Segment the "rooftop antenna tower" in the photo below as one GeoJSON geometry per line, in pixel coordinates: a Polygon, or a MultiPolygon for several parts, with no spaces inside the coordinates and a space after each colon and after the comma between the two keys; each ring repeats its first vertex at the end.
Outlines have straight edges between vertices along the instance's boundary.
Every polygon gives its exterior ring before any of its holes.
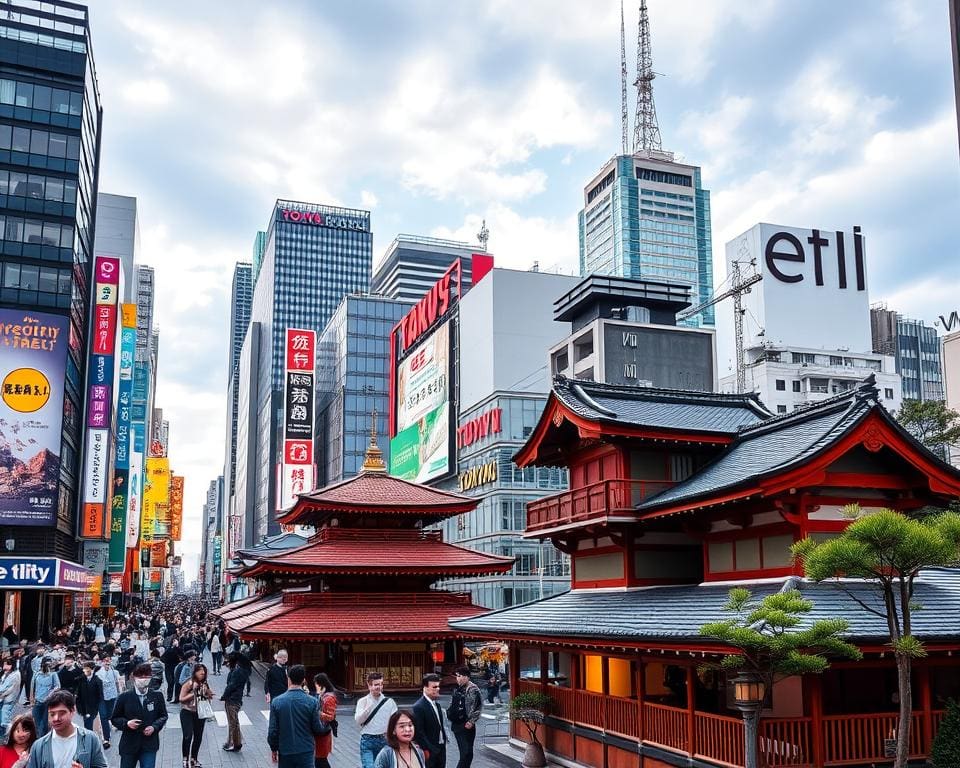
{"type": "Polygon", "coordinates": [[[634,84],[637,89],[637,100],[634,130],[633,153],[643,150],[662,150],[661,139],[656,113],[652,84],[656,74],[653,70],[651,40],[646,0],[641,0],[638,26],[637,77],[634,84]]]}
{"type": "Polygon", "coordinates": [[[484,253],[488,252],[489,231],[483,218],[480,232],[476,235],[484,253]]]}
{"type": "Polygon", "coordinates": [[[626,155],[629,151],[629,145],[628,102],[627,69],[625,47],[625,34],[624,11],[623,0],[621,0],[621,110],[622,132],[622,154],[626,155]]]}

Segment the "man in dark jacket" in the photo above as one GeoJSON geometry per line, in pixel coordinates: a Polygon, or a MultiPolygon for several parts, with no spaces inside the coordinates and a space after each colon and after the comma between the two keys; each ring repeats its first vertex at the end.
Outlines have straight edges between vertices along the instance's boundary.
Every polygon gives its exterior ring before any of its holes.
{"type": "Polygon", "coordinates": [[[424,676],[422,680],[422,697],[413,705],[412,714],[415,730],[414,740],[427,755],[426,768],[445,768],[446,758],[446,747],[448,740],[443,712],[439,704],[441,677],[437,674],[431,673],[424,676]]]}
{"type": "Polygon", "coordinates": [[[315,736],[320,735],[323,729],[320,719],[318,701],[301,689],[307,673],[302,665],[293,665],[287,672],[288,690],[271,700],[268,730],[268,743],[280,768],[314,768],[315,736]]]}
{"type": "Polygon", "coordinates": [[[134,689],[125,691],[117,698],[111,720],[112,724],[122,732],[119,746],[120,760],[120,768],[134,768],[139,761],[140,768],[155,768],[156,756],[160,746],[159,733],[166,723],[168,718],[164,696],[158,691],[149,690],[152,671],[149,664],[140,664],[133,671],[134,689]]]}
{"type": "Polygon", "coordinates": [[[80,680],[83,675],[81,668],[76,664],[75,655],[69,652],[64,658],[64,662],[58,671],[58,675],[61,689],[68,690],[76,697],[80,680]]]}
{"type": "Polygon", "coordinates": [[[477,723],[482,713],[482,697],[479,687],[470,680],[469,669],[464,666],[456,670],[457,687],[454,691],[451,704],[447,711],[453,733],[458,745],[459,757],[457,768],[470,768],[473,757],[477,723]]]}
{"type": "Polygon", "coordinates": [[[288,655],[286,650],[280,649],[275,656],[275,663],[269,667],[265,677],[264,688],[266,702],[270,704],[273,698],[277,697],[286,692],[288,686],[287,673],[287,667],[288,655]]]}
{"type": "Polygon", "coordinates": [[[165,676],[167,685],[166,696],[167,702],[174,703],[179,692],[177,688],[177,681],[175,677],[175,672],[178,665],[183,659],[183,655],[179,647],[178,641],[174,639],[169,647],[160,656],[165,668],[165,676]]]}
{"type": "Polygon", "coordinates": [[[92,730],[94,721],[98,715],[100,708],[100,704],[103,700],[103,685],[101,679],[95,675],[96,667],[95,662],[90,661],[83,663],[81,679],[78,684],[78,691],[76,699],[77,710],[83,718],[84,726],[87,730],[92,730]]]}
{"type": "Polygon", "coordinates": [[[224,751],[240,751],[243,741],[241,735],[238,718],[243,702],[244,687],[248,684],[251,671],[251,664],[238,653],[233,652],[228,655],[226,662],[229,672],[221,700],[224,701],[228,728],[227,742],[223,746],[224,751]]]}

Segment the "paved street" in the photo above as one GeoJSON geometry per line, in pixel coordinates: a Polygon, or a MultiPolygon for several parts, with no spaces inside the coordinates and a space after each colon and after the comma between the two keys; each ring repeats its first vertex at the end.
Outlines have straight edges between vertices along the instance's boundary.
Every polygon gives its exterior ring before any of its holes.
{"type": "MultiPolygon", "coordinates": [[[[204,768],[242,768],[271,765],[271,755],[266,740],[269,711],[263,699],[263,679],[255,674],[252,686],[252,695],[245,699],[240,721],[245,742],[241,753],[226,753],[221,748],[227,735],[226,718],[222,702],[214,701],[217,723],[207,723],[199,759],[204,768]]],[[[354,706],[351,700],[338,707],[339,735],[335,742],[330,760],[332,768],[356,768],[360,767],[358,730],[353,718],[354,706]]],[[[178,705],[168,705],[170,716],[168,723],[161,733],[161,748],[157,764],[157,768],[180,768],[182,764],[180,747],[181,733],[178,705]]],[[[493,733],[496,723],[492,712],[503,709],[486,707],[473,764],[477,768],[490,768],[494,766],[515,766],[518,765],[481,746],[483,733],[493,733]]],[[[112,740],[113,747],[107,752],[109,768],[117,768],[120,759],[117,750],[119,739],[115,736],[112,740]]],[[[447,755],[447,768],[455,768],[458,757],[455,741],[451,741],[447,755]]],[[[219,676],[211,676],[211,685],[219,697],[226,680],[226,672],[219,676]]],[[[442,703],[445,708],[450,702],[445,696],[442,703]]]]}

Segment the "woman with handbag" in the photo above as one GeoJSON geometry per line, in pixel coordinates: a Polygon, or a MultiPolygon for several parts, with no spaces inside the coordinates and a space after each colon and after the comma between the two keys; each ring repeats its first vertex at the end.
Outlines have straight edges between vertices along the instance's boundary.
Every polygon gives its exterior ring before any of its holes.
{"type": "Polygon", "coordinates": [[[332,751],[333,739],[336,734],[336,719],[337,699],[334,687],[328,676],[324,673],[319,673],[312,678],[320,712],[320,720],[325,732],[314,736],[315,744],[315,768],[331,768],[328,758],[332,751]]]}
{"type": "Polygon", "coordinates": [[[215,718],[211,702],[213,695],[207,681],[207,667],[203,664],[196,664],[189,679],[184,682],[180,690],[179,701],[181,705],[180,718],[182,733],[182,748],[183,768],[201,768],[198,756],[202,742],[204,729],[207,720],[215,718]]]}

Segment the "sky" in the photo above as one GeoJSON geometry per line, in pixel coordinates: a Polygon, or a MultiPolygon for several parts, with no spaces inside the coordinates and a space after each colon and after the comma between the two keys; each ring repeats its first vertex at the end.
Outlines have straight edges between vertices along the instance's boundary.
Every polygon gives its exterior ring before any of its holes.
{"type": "MultiPolygon", "coordinates": [[[[160,349],[157,404],[170,421],[170,453],[173,470],[185,476],[184,558],[189,578],[196,573],[201,511],[208,483],[223,471],[230,287],[234,263],[250,260],[255,233],[265,227],[277,197],[371,209],[375,264],[398,232],[474,241],[484,219],[498,267],[576,271],[578,214],[584,185],[620,147],[619,4],[610,0],[403,0],[388,1],[91,0],[91,27],[103,109],[100,191],[137,197],[142,240],[139,260],[155,268],[160,349]]],[[[867,239],[870,299],[929,322],[960,305],[960,171],[946,0],[648,0],[655,71],[654,93],[664,148],[701,167],[704,186],[711,190],[715,285],[725,281],[724,243],[758,222],[846,230],[860,224],[867,239]]],[[[626,4],[628,68],[634,76],[638,1],[626,4]]],[[[721,376],[730,365],[720,352],[721,376]]]]}

